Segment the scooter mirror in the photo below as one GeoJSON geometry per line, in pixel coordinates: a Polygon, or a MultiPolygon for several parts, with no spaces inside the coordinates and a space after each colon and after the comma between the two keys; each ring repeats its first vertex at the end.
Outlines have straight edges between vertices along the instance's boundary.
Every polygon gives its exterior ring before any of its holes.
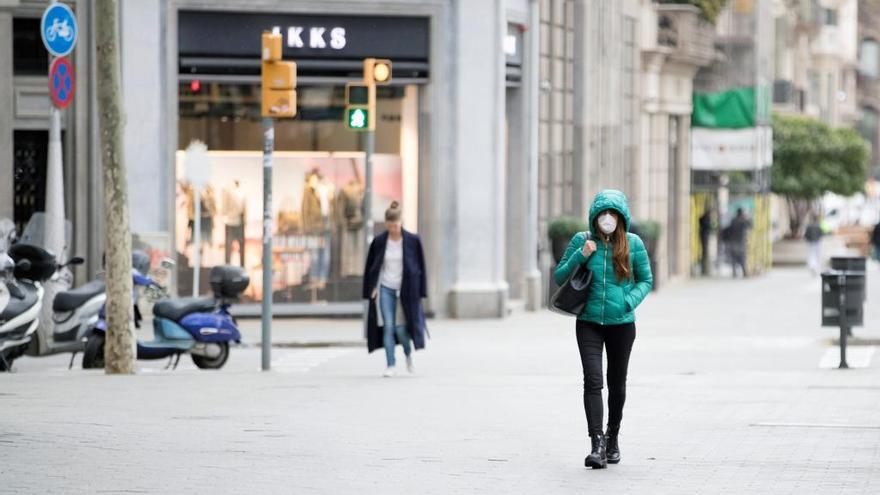
{"type": "Polygon", "coordinates": [[[84,258],[80,257],[77,256],[72,258],[68,261],[67,265],[81,265],[85,262],[84,258]]]}

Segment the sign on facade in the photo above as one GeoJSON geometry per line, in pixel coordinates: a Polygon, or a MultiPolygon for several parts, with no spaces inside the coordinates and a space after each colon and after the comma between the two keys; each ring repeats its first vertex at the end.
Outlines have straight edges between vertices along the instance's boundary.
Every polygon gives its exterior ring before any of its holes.
{"type": "Polygon", "coordinates": [[[50,97],[54,105],[60,109],[65,109],[71,102],[73,98],[75,90],[75,83],[73,67],[69,60],[65,57],[58,57],[52,63],[50,67],[49,80],[49,91],[50,97]]]}
{"type": "Polygon", "coordinates": [[[53,55],[59,57],[68,55],[73,49],[76,43],[78,30],[76,18],[70,7],[62,3],[56,3],[51,5],[44,11],[41,22],[41,38],[47,50],[53,55]]]}

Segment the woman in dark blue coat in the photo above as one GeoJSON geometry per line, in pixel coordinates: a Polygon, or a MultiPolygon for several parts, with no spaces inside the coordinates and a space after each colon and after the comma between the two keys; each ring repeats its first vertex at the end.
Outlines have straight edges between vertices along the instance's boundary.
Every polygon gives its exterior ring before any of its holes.
{"type": "Polygon", "coordinates": [[[427,297],[426,270],[420,236],[404,230],[401,224],[401,210],[398,202],[394,201],[389,209],[385,211],[386,232],[378,236],[372,242],[367,255],[362,296],[370,301],[368,314],[367,337],[368,353],[380,348],[385,348],[387,366],[384,376],[390,377],[395,374],[395,348],[397,344],[403,345],[408,372],[413,373],[413,367],[410,340],[416,350],[425,348],[426,325],[421,299],[427,297]]]}

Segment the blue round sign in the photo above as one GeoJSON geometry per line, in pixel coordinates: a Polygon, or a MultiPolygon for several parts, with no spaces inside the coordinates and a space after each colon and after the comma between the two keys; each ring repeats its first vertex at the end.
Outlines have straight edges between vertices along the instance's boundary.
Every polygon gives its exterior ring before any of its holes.
{"type": "Polygon", "coordinates": [[[47,50],[52,54],[56,56],[64,56],[70,53],[74,47],[76,42],[78,29],[75,15],[71,9],[66,4],[56,3],[51,5],[44,11],[41,22],[41,38],[47,50]]]}

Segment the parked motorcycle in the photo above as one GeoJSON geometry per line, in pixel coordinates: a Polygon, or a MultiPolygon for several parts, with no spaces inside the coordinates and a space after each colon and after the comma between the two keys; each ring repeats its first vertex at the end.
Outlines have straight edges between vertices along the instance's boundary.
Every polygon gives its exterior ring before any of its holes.
{"type": "MultiPolygon", "coordinates": [[[[189,354],[195,365],[202,369],[220,369],[229,358],[230,342],[240,343],[241,337],[235,320],[229,312],[230,307],[249,285],[249,277],[241,267],[219,266],[212,269],[209,276],[214,297],[169,299],[158,301],[153,307],[153,324],[154,338],[150,341],[137,340],[137,359],[151,360],[169,358],[169,367],[177,368],[181,355],[189,354]]],[[[104,366],[104,352],[106,325],[102,315],[87,343],[83,359],[83,368],[100,368],[104,366]]],[[[141,287],[154,288],[157,284],[147,276],[136,274],[134,282],[141,287]]]]}
{"type": "Polygon", "coordinates": [[[16,244],[6,247],[4,241],[4,246],[0,246],[0,371],[10,371],[14,360],[23,355],[30,344],[33,335],[37,328],[43,300],[43,290],[41,284],[50,278],[55,272],[57,268],[54,256],[40,247],[28,244],[16,244]]]}

